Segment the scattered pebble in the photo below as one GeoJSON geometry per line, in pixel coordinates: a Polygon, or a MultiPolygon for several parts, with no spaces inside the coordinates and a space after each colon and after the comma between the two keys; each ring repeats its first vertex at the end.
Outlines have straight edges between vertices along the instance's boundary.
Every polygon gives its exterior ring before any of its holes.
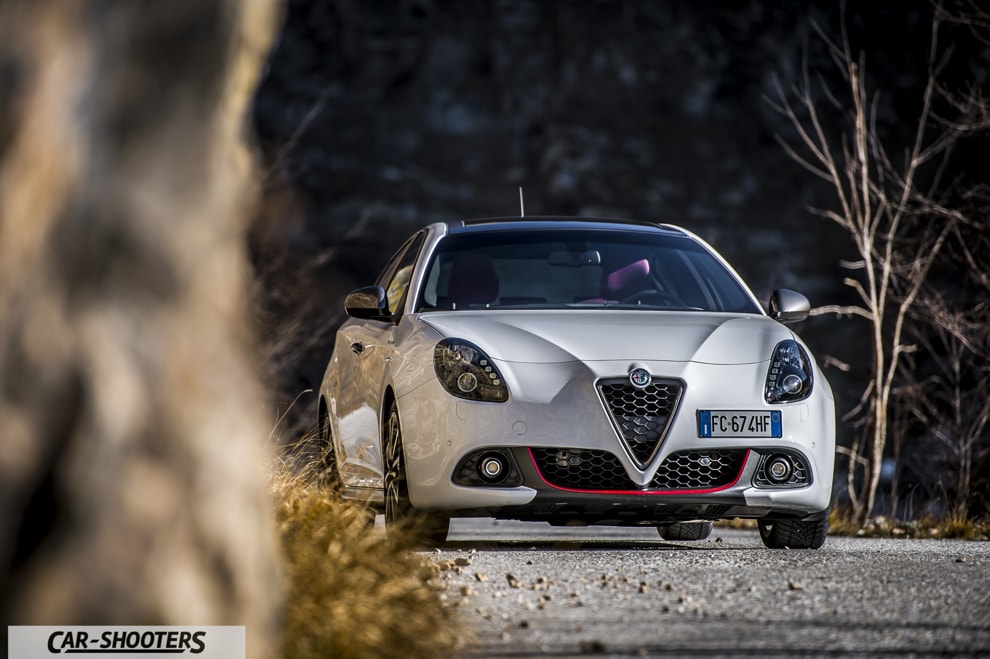
{"type": "Polygon", "coordinates": [[[597,639],[591,639],[589,640],[582,640],[580,643],[580,650],[582,654],[602,654],[606,652],[604,643],[597,639]]]}

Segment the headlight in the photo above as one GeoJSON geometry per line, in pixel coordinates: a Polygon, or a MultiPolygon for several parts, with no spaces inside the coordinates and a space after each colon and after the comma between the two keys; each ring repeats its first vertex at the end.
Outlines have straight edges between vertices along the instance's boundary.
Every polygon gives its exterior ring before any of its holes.
{"type": "Polygon", "coordinates": [[[795,341],[790,339],[781,342],[776,346],[771,360],[766,382],[765,400],[769,403],[781,403],[797,401],[805,399],[811,394],[813,382],[811,361],[803,348],[795,341]]]}
{"type": "Polygon", "coordinates": [[[434,365],[437,376],[441,383],[452,395],[469,400],[493,402],[505,402],[508,398],[508,391],[500,374],[488,356],[476,346],[469,342],[457,339],[444,339],[437,344],[434,354],[434,365]]]}

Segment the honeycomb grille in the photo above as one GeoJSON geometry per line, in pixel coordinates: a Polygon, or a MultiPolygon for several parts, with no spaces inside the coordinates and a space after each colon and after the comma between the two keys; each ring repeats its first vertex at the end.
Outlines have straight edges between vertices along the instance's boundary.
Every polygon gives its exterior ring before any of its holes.
{"type": "Polygon", "coordinates": [[[597,450],[535,448],[531,450],[538,469],[545,480],[553,486],[571,489],[592,490],[636,490],[636,486],[628,477],[625,469],[615,455],[606,451],[597,450]]]}
{"type": "Polygon", "coordinates": [[[743,449],[729,450],[683,451],[670,454],[660,466],[650,485],[651,489],[666,490],[683,490],[716,489],[730,485],[736,480],[741,470],[747,451],[743,449]]]}
{"type": "Polygon", "coordinates": [[[658,451],[681,396],[682,386],[678,381],[656,381],[644,388],[637,388],[627,380],[603,381],[598,386],[602,399],[632,456],[642,468],[651,461],[658,451]]]}
{"type": "Polygon", "coordinates": [[[734,450],[682,451],[670,455],[662,464],[646,490],[640,490],[629,478],[619,459],[612,453],[600,450],[533,448],[530,452],[543,479],[553,487],[591,491],[619,491],[642,492],[719,489],[731,485],[738,477],[747,453],[746,449],[734,450]]]}

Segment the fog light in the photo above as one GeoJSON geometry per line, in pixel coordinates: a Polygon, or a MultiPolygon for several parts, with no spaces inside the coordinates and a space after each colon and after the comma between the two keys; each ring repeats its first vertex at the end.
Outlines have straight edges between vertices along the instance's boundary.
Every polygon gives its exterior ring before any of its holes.
{"type": "Polygon", "coordinates": [[[495,455],[487,455],[482,457],[478,464],[478,471],[479,475],[485,482],[494,483],[501,481],[506,476],[506,467],[501,456],[495,455]]]}
{"type": "Polygon", "coordinates": [[[793,467],[791,461],[786,456],[780,455],[775,455],[770,458],[766,464],[765,470],[768,480],[775,484],[782,484],[788,481],[793,471],[793,467]]]}

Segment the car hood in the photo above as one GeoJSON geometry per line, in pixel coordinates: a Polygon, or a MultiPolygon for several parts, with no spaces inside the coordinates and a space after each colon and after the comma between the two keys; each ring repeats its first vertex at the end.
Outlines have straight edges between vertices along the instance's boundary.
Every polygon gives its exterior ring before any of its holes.
{"type": "Polygon", "coordinates": [[[434,328],[446,337],[460,338],[474,343],[494,359],[508,362],[541,363],[624,360],[687,362],[714,364],[742,364],[768,361],[776,343],[795,336],[779,323],[761,315],[691,312],[602,310],[476,311],[434,312],[421,316],[421,321],[434,328]]]}

